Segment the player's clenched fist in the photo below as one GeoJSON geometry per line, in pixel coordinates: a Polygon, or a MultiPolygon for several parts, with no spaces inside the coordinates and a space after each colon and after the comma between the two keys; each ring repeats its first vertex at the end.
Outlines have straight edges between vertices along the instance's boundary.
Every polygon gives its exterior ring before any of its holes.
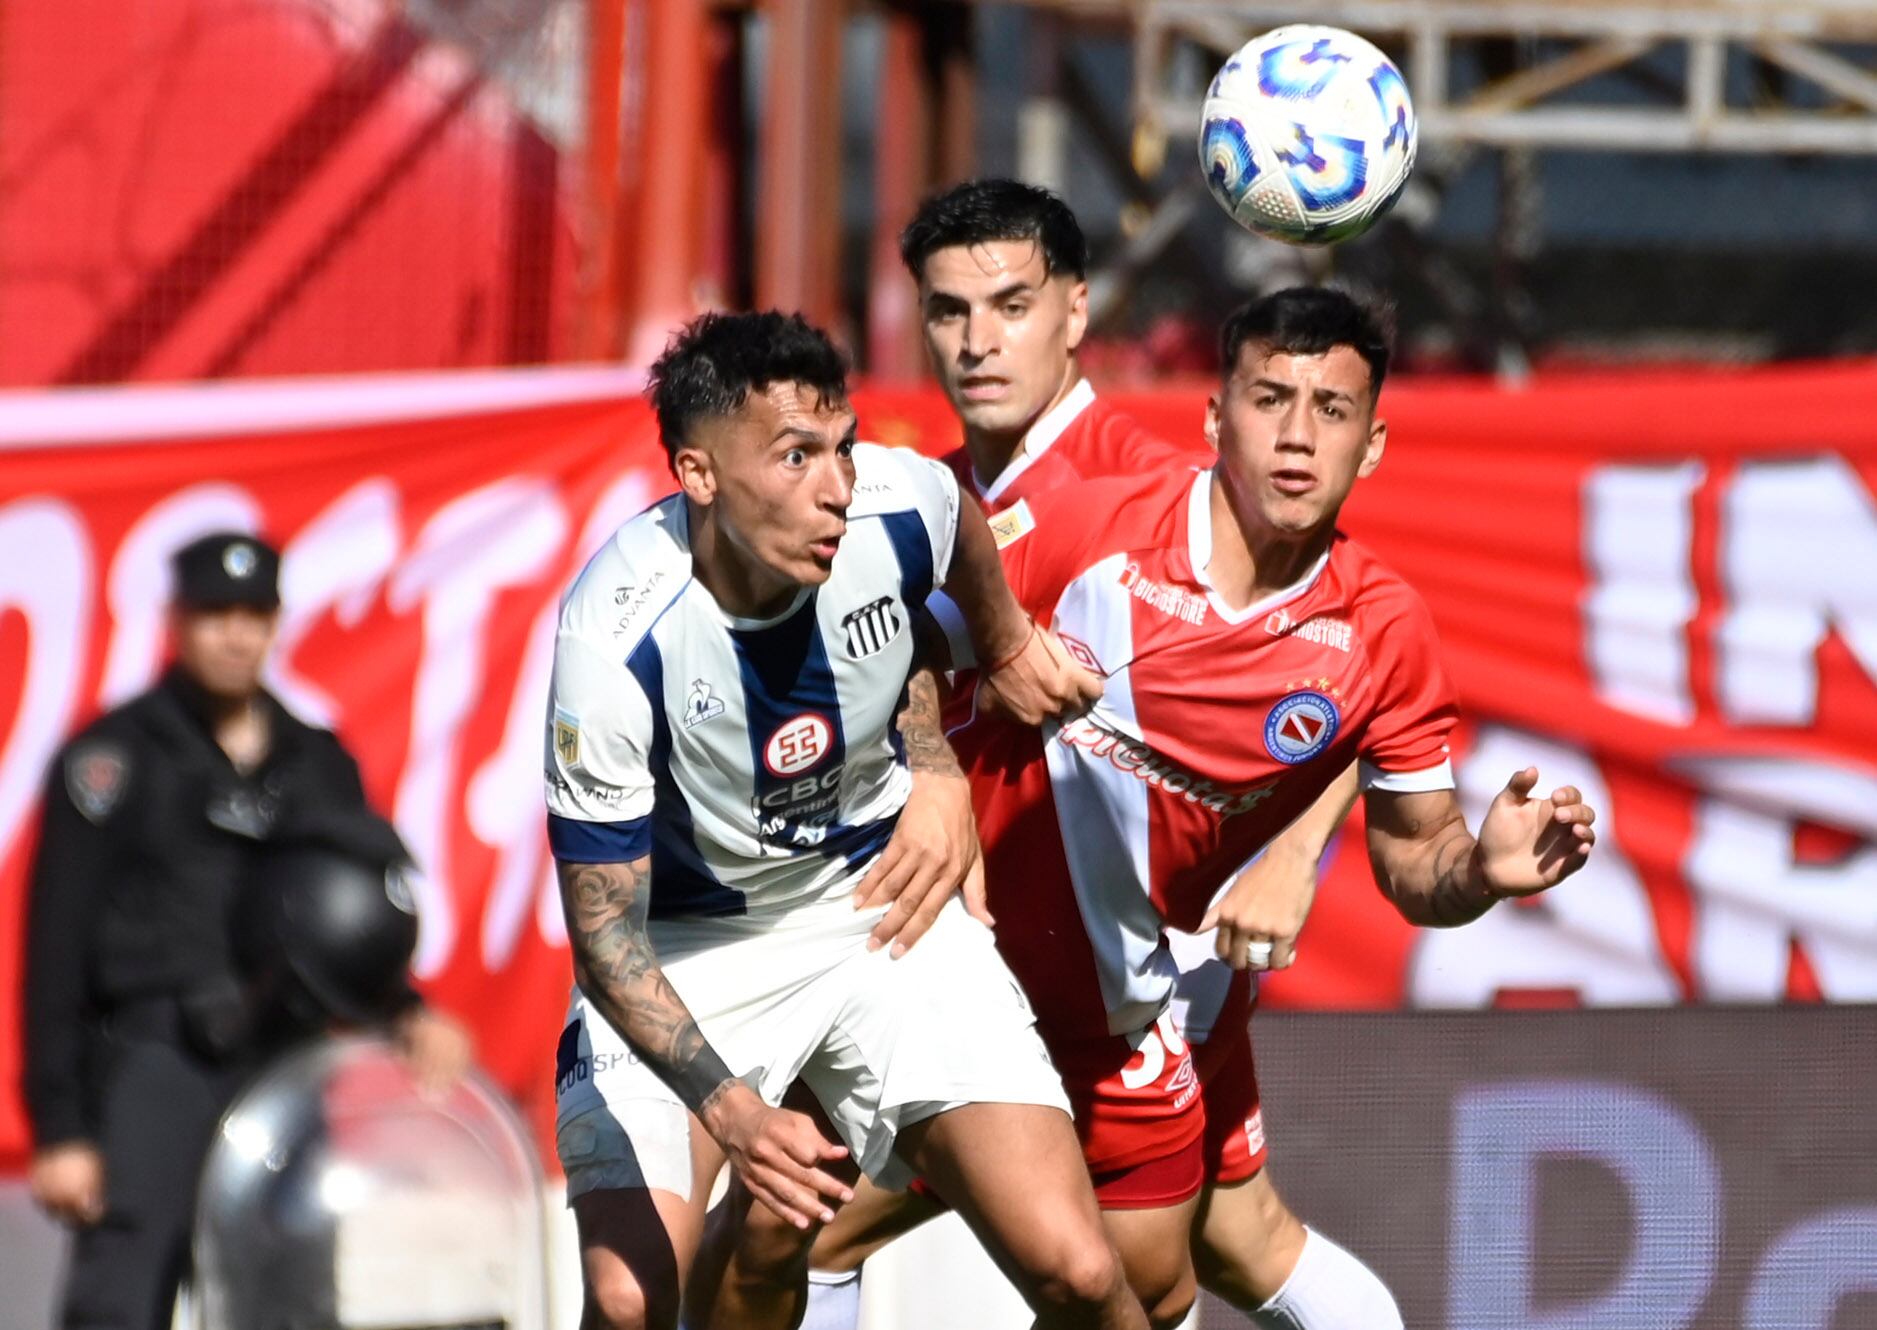
{"type": "Polygon", "coordinates": [[[1531,798],[1540,774],[1534,766],[1516,772],[1492,802],[1478,832],[1476,854],[1481,876],[1494,895],[1528,896],[1552,887],[1584,865],[1595,841],[1593,825],[1596,815],[1575,786],[1559,787],[1546,798],[1531,798]]]}
{"type": "Polygon", "coordinates": [[[829,1202],[844,1204],[853,1198],[852,1188],[819,1166],[846,1158],[848,1150],[823,1138],[810,1116],[769,1105],[745,1085],[735,1084],[706,1110],[706,1125],[753,1196],[797,1229],[832,1221],[834,1214],[829,1202]]]}
{"type": "Polygon", "coordinates": [[[1073,660],[1052,633],[1033,623],[1028,637],[1014,654],[986,668],[979,684],[979,706],[1001,711],[1028,725],[1037,725],[1049,718],[1063,723],[1084,714],[1103,695],[1101,680],[1073,660]]]}

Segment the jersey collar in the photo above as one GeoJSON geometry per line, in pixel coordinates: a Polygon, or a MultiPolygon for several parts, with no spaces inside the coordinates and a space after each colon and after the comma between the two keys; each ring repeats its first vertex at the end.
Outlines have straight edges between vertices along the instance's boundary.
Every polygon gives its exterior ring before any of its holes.
{"type": "Polygon", "coordinates": [[[1212,513],[1210,499],[1213,471],[1208,469],[1197,473],[1189,490],[1187,511],[1188,525],[1188,552],[1195,579],[1205,590],[1212,609],[1228,624],[1237,625],[1267,614],[1301,597],[1315,585],[1329,559],[1328,549],[1316,560],[1298,581],[1241,609],[1233,609],[1215,589],[1208,572],[1213,545],[1212,513]]]}
{"type": "Polygon", "coordinates": [[[1035,422],[1025,434],[1018,454],[987,486],[972,467],[971,473],[974,486],[984,501],[996,503],[1029,467],[1048,451],[1069,426],[1095,399],[1095,391],[1087,378],[1081,378],[1065,397],[1035,422]]]}

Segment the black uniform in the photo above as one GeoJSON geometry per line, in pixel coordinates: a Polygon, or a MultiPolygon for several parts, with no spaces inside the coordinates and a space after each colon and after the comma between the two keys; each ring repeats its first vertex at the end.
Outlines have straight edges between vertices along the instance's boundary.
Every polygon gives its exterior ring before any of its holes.
{"type": "Polygon", "coordinates": [[[270,734],[267,757],[252,771],[239,773],[213,737],[208,699],[186,676],[174,670],[149,692],[98,719],[62,750],[49,777],[28,922],[25,1009],[25,1091],[38,1147],[83,1140],[97,1145],[105,1160],[105,1218],[76,1236],[64,1315],[67,1327],[167,1328],[175,1289],[184,1271],[197,1174],[219,1116],[264,1051],[234,958],[235,904],[254,883],[270,840],[300,819],[365,807],[358,767],[331,733],[305,725],[263,694],[270,734]]]}

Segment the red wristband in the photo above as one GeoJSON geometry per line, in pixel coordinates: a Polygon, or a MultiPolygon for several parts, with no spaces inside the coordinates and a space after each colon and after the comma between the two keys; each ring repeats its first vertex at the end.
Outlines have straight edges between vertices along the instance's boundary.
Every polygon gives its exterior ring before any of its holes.
{"type": "Polygon", "coordinates": [[[995,673],[1004,669],[1024,653],[1036,636],[1038,629],[1035,620],[1030,618],[1030,631],[1018,648],[987,667],[987,673],[995,673]]]}

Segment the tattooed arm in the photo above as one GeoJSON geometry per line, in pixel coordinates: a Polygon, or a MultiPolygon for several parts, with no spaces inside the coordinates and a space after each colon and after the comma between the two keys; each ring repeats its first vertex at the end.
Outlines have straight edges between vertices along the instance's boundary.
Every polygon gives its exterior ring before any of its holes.
{"type": "Polygon", "coordinates": [[[941,728],[939,683],[933,668],[921,666],[912,674],[898,724],[913,785],[889,843],[855,891],[856,909],[888,905],[869,938],[870,950],[892,943],[894,958],[904,954],[931,925],[953,893],[962,887],[967,909],[988,926],[992,921],[985,905],[982,860],[968,783],[941,728]]]}
{"type": "Polygon", "coordinates": [[[1535,767],[1515,773],[1488,809],[1477,840],[1469,832],[1453,790],[1406,793],[1372,789],[1367,796],[1368,844],[1377,882],[1406,920],[1421,926],[1450,927],[1472,922],[1503,897],[1533,895],[1556,885],[1584,864],[1594,843],[1594,814],[1575,787],[1562,786],[1545,799],[1530,798],[1539,777],[1535,767]]]}
{"type": "Polygon", "coordinates": [[[561,863],[557,864],[576,978],[584,995],[651,1070],[675,1092],[719,1145],[754,1194],[797,1228],[834,1217],[822,1198],[851,1199],[851,1190],[817,1166],[844,1156],[847,1151],[826,1141],[807,1116],[768,1106],[747,1084],[736,1078],[704,1037],[687,1006],[665,976],[647,931],[652,865],[649,856],[625,864],[561,863]]]}

